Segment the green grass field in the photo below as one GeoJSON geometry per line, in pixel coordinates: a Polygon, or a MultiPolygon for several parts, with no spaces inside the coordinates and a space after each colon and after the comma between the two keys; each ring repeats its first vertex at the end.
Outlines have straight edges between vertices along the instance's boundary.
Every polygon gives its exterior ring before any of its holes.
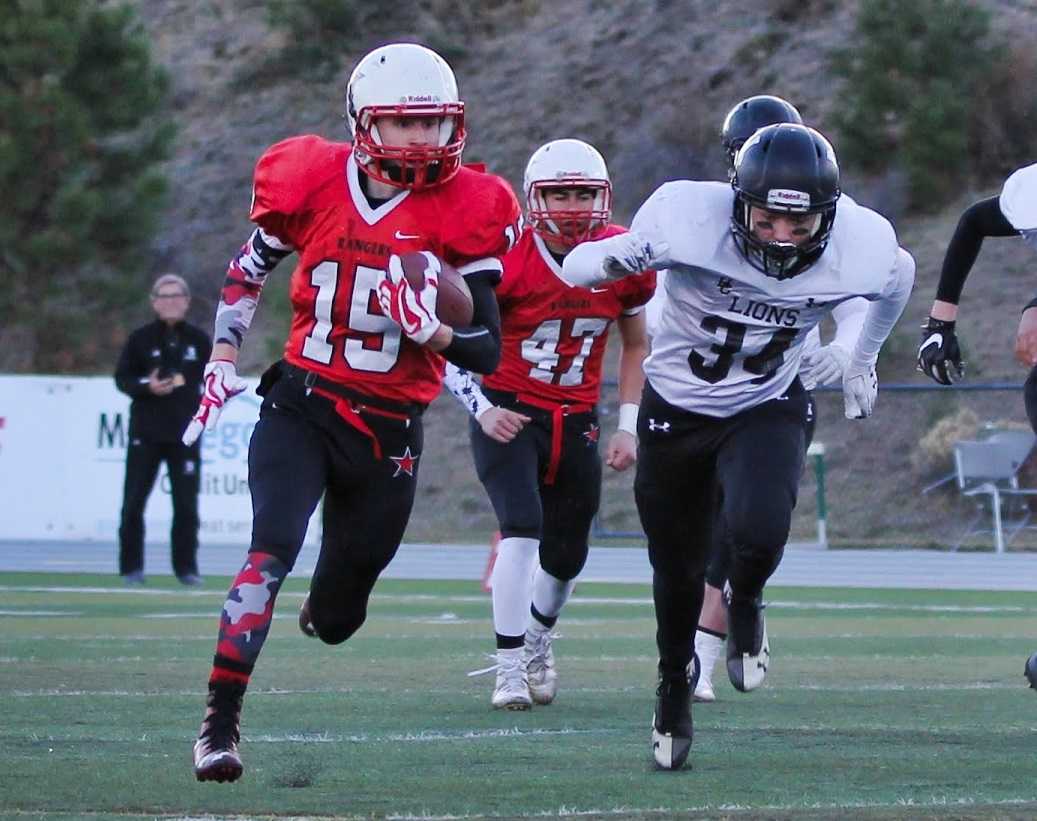
{"type": "Polygon", "coordinates": [[[278,615],[246,700],[243,725],[244,779],[233,785],[195,783],[189,753],[200,722],[218,612],[227,580],[210,579],[200,592],[154,579],[145,590],[125,590],[112,577],[0,573],[0,816],[5,818],[300,817],[522,817],[568,813],[585,817],[920,818],[1032,818],[1037,816],[1037,694],[1025,687],[1022,664],[1037,645],[1037,602],[1033,594],[780,588],[768,591],[773,668],[764,689],[748,696],[734,692],[718,667],[718,703],[695,706],[696,735],[689,769],[675,773],[653,771],[650,748],[655,656],[653,611],[646,586],[582,584],[559,625],[560,694],[555,704],[523,714],[491,711],[491,677],[468,678],[465,672],[488,665],[492,639],[488,597],[473,583],[385,581],[377,587],[366,626],[347,645],[329,648],[299,634],[294,618],[306,582],[290,579],[278,602],[278,615]]]}

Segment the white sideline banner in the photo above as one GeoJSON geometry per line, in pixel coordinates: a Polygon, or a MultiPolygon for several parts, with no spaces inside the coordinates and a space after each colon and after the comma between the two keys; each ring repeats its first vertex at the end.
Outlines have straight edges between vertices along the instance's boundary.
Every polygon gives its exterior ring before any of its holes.
{"type": "MultiPolygon", "coordinates": [[[[122,501],[130,399],[116,389],[112,377],[0,376],[0,498],[4,515],[0,516],[0,539],[116,541],[122,501]]],[[[261,401],[254,391],[259,379],[249,379],[249,389],[226,404],[215,431],[203,434],[199,511],[201,520],[200,543],[250,544],[252,510],[247,478],[248,444],[258,416],[261,401]]],[[[172,514],[169,478],[164,463],[145,509],[146,541],[168,543],[172,514]]],[[[319,507],[307,533],[307,543],[319,538],[319,507]]]]}

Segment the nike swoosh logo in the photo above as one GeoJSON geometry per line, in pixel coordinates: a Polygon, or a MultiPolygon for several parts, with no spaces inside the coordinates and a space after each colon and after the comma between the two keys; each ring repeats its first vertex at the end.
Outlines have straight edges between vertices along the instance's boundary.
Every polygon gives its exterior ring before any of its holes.
{"type": "Polygon", "coordinates": [[[606,288],[592,288],[590,289],[592,293],[604,293],[608,291],[610,289],[606,288]]]}
{"type": "Polygon", "coordinates": [[[919,356],[929,347],[934,345],[938,347],[942,346],[943,342],[942,334],[934,334],[928,338],[919,349],[919,356]]]}
{"type": "Polygon", "coordinates": [[[420,235],[416,235],[402,234],[398,229],[394,235],[397,240],[417,239],[420,238],[420,235]]]}

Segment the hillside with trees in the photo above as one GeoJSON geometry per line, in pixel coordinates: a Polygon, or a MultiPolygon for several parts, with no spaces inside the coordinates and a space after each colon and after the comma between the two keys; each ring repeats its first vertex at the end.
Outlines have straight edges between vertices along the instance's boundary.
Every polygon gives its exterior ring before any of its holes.
{"type": "MultiPolygon", "coordinates": [[[[209,326],[227,261],[247,236],[252,166],[268,144],[301,132],[348,140],[342,113],[345,82],[355,60],[372,47],[395,40],[424,42],[448,57],[458,77],[471,133],[465,159],[485,163],[518,187],[528,154],[545,140],[571,136],[591,141],[606,155],[613,176],[617,220],[623,220],[662,181],[679,177],[724,178],[718,131],[727,108],[750,93],[775,93],[792,101],[837,147],[847,192],[890,217],[918,264],[917,291],[881,362],[880,378],[887,383],[922,380],[912,371],[917,330],[932,297],[943,250],[964,205],[997,191],[1008,171],[1037,159],[1037,14],[1030,0],[853,0],[763,0],[752,8],[693,0],[629,0],[613,3],[514,0],[472,5],[441,0],[397,0],[390,15],[376,0],[146,0],[62,4],[13,0],[16,11],[0,28],[4,82],[0,86],[0,179],[16,204],[0,216],[0,271],[4,279],[0,369],[5,372],[108,373],[125,332],[147,316],[146,289],[157,272],[176,271],[194,287],[193,321],[209,326]]],[[[1010,354],[1018,308],[1031,296],[1037,262],[1019,242],[988,243],[965,292],[962,327],[971,381],[1022,380],[1010,354]]],[[[958,395],[905,400],[886,395],[869,427],[842,424],[835,402],[827,402],[822,428],[835,468],[859,450],[887,452],[894,441],[897,452],[868,467],[870,477],[909,474],[915,486],[925,480],[909,460],[919,440],[938,421],[958,411],[958,395]]],[[[448,469],[425,477],[418,523],[448,488],[460,504],[461,522],[409,535],[484,533],[492,521],[467,459],[463,416],[441,400],[428,421],[448,469]]],[[[286,330],[288,260],[273,276],[241,361],[253,373],[276,356],[286,330]]],[[[1022,415],[1019,398],[1000,393],[979,402],[979,418],[1022,415]]],[[[847,510],[847,528],[860,535],[869,503],[864,495],[847,510]]],[[[630,504],[606,498],[606,510],[625,508],[608,526],[634,527],[630,504]]],[[[802,535],[809,535],[809,478],[804,490],[802,535]]],[[[851,500],[855,492],[835,475],[833,491],[851,500]]],[[[618,500],[627,492],[622,477],[608,480],[618,500]]]]}

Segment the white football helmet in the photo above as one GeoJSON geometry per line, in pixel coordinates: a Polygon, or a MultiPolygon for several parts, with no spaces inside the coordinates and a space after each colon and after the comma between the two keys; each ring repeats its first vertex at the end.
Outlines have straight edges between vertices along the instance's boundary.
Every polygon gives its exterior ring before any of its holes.
{"type": "Polygon", "coordinates": [[[596,233],[609,224],[611,217],[612,189],[605,160],[594,147],[583,141],[574,139],[560,139],[545,144],[534,152],[527,165],[524,177],[524,188],[529,222],[535,231],[543,237],[570,247],[592,238],[596,233]],[[551,209],[544,195],[546,190],[559,188],[585,188],[594,190],[594,201],[591,209],[565,210],[551,209]]]}
{"type": "Polygon", "coordinates": [[[397,187],[417,189],[444,183],[459,171],[466,135],[464,124],[464,104],[460,101],[454,74],[445,60],[433,51],[417,44],[398,43],[377,48],[361,59],[352,73],[346,91],[346,117],[353,136],[353,150],[357,161],[372,178],[397,187]],[[440,117],[438,146],[394,146],[383,144],[374,120],[381,116],[440,117]]]}

